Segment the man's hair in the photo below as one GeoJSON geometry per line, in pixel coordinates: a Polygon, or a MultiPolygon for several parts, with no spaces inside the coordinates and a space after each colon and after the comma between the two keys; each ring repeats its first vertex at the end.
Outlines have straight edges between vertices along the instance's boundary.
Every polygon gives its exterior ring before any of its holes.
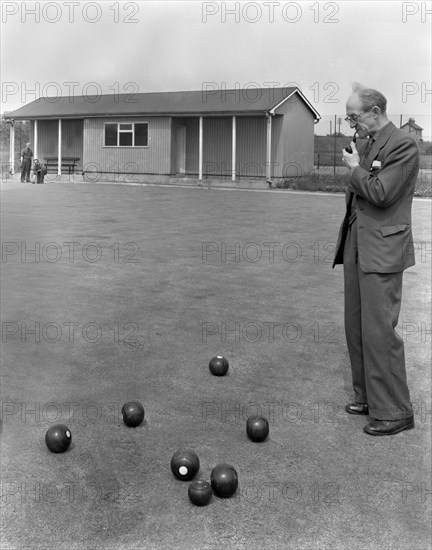
{"type": "Polygon", "coordinates": [[[357,82],[355,82],[352,87],[353,91],[359,98],[362,104],[362,108],[366,111],[371,109],[375,106],[379,107],[382,113],[386,113],[387,101],[386,97],[380,92],[374,89],[369,88],[357,82]]]}

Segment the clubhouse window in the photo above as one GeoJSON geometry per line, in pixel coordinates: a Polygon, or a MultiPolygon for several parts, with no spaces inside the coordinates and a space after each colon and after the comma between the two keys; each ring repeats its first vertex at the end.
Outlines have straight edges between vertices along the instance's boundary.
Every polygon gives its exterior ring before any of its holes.
{"type": "Polygon", "coordinates": [[[104,131],[104,145],[108,147],[148,147],[148,123],[106,123],[104,131]]]}

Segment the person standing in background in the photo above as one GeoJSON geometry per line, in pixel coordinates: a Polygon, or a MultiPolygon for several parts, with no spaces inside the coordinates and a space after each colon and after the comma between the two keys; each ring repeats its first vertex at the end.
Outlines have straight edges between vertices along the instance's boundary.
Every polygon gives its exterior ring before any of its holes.
{"type": "Polygon", "coordinates": [[[29,141],[26,145],[25,149],[22,150],[21,155],[21,181],[22,183],[26,182],[30,182],[30,174],[31,166],[32,162],[33,152],[30,147],[31,143],[29,141]]]}

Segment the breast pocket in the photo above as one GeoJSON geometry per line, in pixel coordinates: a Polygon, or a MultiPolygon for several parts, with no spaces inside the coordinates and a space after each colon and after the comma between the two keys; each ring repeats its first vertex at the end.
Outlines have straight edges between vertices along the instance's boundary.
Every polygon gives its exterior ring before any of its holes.
{"type": "Polygon", "coordinates": [[[384,237],[402,232],[409,228],[409,224],[399,224],[397,225],[387,226],[383,226],[380,228],[383,236],[384,237]]]}

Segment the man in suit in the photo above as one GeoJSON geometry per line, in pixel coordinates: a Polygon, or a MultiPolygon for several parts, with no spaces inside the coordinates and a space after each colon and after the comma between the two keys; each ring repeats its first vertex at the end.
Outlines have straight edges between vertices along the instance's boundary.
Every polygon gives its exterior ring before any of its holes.
{"type": "Polygon", "coordinates": [[[22,183],[26,182],[30,182],[30,175],[31,165],[33,153],[30,147],[31,143],[27,143],[26,148],[22,150],[21,155],[21,181],[22,183]]]}
{"type": "Polygon", "coordinates": [[[351,366],[355,402],[345,406],[349,414],[369,414],[370,422],[363,428],[366,433],[372,435],[392,435],[414,427],[413,411],[407,383],[403,341],[396,331],[401,304],[403,271],[415,264],[411,219],[412,201],[419,168],[419,154],[416,142],[408,135],[397,129],[386,115],[386,98],[378,91],[356,85],[346,105],[347,120],[360,139],[369,138],[367,144],[358,151],[355,142],[351,143],[352,154],[344,149],[342,160],[350,170],[350,178],[346,193],[347,211],[340,230],[333,267],[337,264],[344,264],[345,330],[351,366]]]}

